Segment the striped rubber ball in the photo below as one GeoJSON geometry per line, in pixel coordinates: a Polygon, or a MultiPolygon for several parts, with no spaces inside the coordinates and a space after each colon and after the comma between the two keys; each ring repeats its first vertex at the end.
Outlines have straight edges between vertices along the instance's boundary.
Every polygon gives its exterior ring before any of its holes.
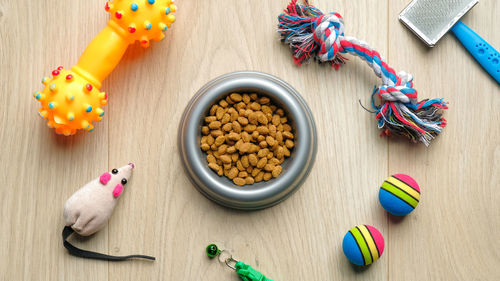
{"type": "Polygon", "coordinates": [[[382,185],[379,192],[379,200],[384,209],[390,213],[397,216],[403,216],[408,214],[414,210],[418,204],[420,199],[420,189],[416,181],[410,176],[403,174],[395,174],[386,179],[382,185]]]}
{"type": "Polygon", "coordinates": [[[368,225],[358,225],[348,231],[344,237],[342,245],[343,251],[348,260],[355,265],[365,266],[377,261],[382,254],[384,249],[384,239],[382,235],[375,227],[368,225]]]}

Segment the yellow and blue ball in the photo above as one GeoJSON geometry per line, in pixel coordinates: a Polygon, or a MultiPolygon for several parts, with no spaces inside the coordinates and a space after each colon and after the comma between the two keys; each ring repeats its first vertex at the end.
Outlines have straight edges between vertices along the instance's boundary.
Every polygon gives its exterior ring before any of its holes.
{"type": "Polygon", "coordinates": [[[344,237],[342,245],[343,251],[348,260],[355,265],[364,266],[369,265],[378,260],[382,254],[385,246],[383,235],[375,227],[368,225],[358,225],[348,231],[344,237]]]}
{"type": "Polygon", "coordinates": [[[379,192],[379,200],[384,209],[390,213],[397,216],[403,216],[408,214],[414,210],[420,201],[420,189],[416,181],[410,176],[403,174],[395,174],[386,179],[382,185],[379,192]]]}

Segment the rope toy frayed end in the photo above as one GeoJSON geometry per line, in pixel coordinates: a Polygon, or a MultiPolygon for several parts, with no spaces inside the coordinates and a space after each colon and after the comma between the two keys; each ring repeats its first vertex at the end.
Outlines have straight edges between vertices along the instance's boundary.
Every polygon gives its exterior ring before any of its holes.
{"type": "Polygon", "coordinates": [[[447,109],[447,104],[441,99],[428,99],[413,103],[405,103],[398,101],[389,101],[381,97],[383,102],[380,106],[375,105],[374,96],[378,94],[379,98],[385,90],[375,86],[372,97],[372,106],[376,111],[376,117],[378,121],[378,127],[383,130],[380,136],[386,136],[397,135],[404,136],[415,142],[419,141],[428,146],[432,140],[439,134],[446,125],[446,121],[442,116],[441,109],[447,109]]]}
{"type": "Polygon", "coordinates": [[[321,63],[330,63],[335,69],[339,69],[347,59],[341,55],[347,53],[359,57],[367,63],[382,81],[382,86],[375,87],[372,97],[372,106],[376,111],[376,117],[378,121],[378,127],[383,130],[381,136],[396,135],[404,136],[415,142],[419,141],[428,146],[431,140],[437,136],[446,125],[446,120],[442,116],[442,109],[447,109],[447,103],[443,99],[417,100],[417,92],[413,87],[413,76],[405,72],[396,73],[385,61],[376,50],[372,49],[366,42],[344,35],[344,21],[341,15],[337,13],[331,13],[325,14],[305,1],[306,5],[298,4],[296,0],[291,0],[290,4],[278,18],[278,31],[283,42],[289,45],[295,62],[299,66],[312,58],[321,63]],[[381,104],[377,106],[373,99],[376,94],[380,98],[381,104]]]}

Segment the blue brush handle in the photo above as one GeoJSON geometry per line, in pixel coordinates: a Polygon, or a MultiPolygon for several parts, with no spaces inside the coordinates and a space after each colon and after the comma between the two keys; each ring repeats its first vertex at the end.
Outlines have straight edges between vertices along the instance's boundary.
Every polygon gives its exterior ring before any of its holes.
{"type": "Polygon", "coordinates": [[[488,43],[482,38],[462,22],[458,21],[451,29],[455,35],[461,42],[470,53],[495,80],[500,84],[500,53],[496,50],[488,43]]]}

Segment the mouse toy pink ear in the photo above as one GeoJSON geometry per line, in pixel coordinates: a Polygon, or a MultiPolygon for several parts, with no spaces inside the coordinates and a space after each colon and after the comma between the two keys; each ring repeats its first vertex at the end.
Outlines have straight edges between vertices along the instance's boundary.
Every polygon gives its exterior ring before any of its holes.
{"type": "Polygon", "coordinates": [[[75,192],[66,202],[64,206],[64,217],[66,225],[62,232],[64,246],[71,254],[79,257],[112,261],[119,261],[134,258],[142,258],[152,260],[156,259],[153,257],[140,255],[122,256],[111,256],[94,252],[86,251],[75,247],[67,241],[70,235],[75,232],[80,235],[87,236],[94,234],[106,226],[108,221],[112,214],[117,203],[117,199],[124,190],[124,186],[131,177],[134,166],[133,164],[129,164],[118,169],[114,169],[109,173],[104,173],[97,179],[90,182],[75,192]]]}
{"type": "Polygon", "coordinates": [[[100,182],[104,185],[106,185],[111,178],[111,174],[107,172],[103,173],[100,177],[100,182]]]}
{"type": "Polygon", "coordinates": [[[114,189],[113,192],[113,196],[116,198],[120,196],[123,190],[123,186],[121,184],[117,184],[114,189]]]}

